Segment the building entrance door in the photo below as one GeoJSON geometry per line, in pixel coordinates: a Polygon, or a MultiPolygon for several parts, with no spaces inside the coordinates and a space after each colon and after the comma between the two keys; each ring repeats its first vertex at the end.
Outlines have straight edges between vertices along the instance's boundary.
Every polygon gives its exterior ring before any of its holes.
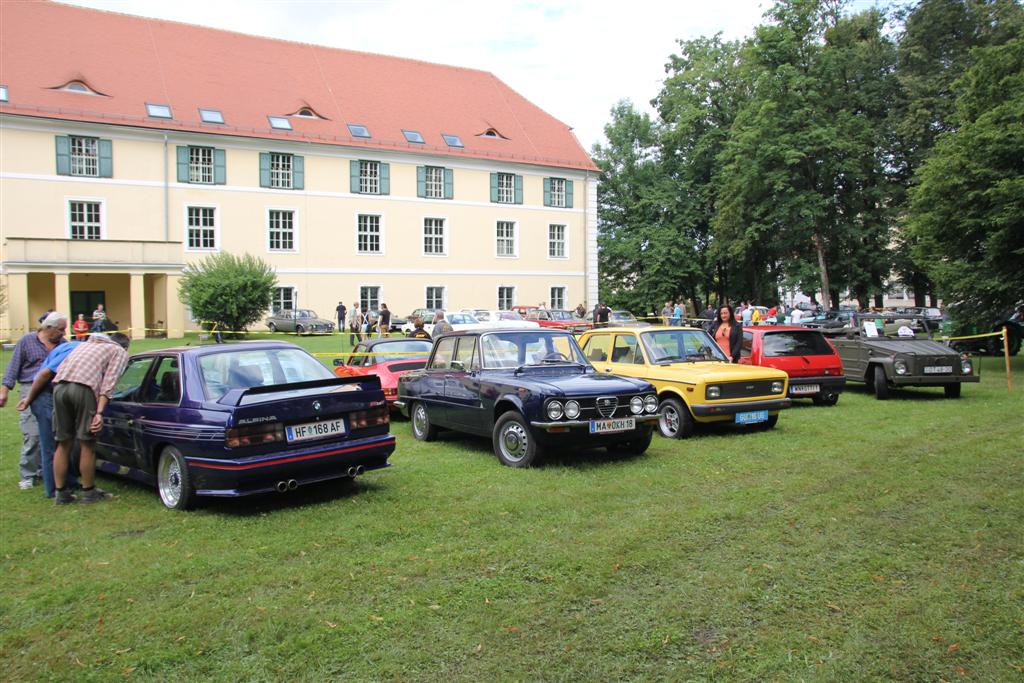
{"type": "Polygon", "coordinates": [[[70,293],[71,307],[70,315],[72,323],[77,319],[78,314],[84,314],[86,321],[92,324],[92,314],[98,304],[105,304],[105,291],[73,291],[70,293]]]}

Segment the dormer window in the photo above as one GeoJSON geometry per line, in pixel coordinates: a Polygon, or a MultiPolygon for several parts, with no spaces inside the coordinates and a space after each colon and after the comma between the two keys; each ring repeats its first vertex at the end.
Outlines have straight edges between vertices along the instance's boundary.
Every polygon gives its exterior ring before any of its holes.
{"type": "Polygon", "coordinates": [[[498,139],[508,139],[499,133],[495,128],[492,127],[487,129],[483,132],[477,135],[478,137],[482,137],[498,139]]]}
{"type": "Polygon", "coordinates": [[[371,136],[367,126],[359,124],[347,124],[348,130],[353,137],[369,139],[371,136]]]}
{"type": "Polygon", "coordinates": [[[206,109],[200,108],[199,111],[201,121],[205,123],[224,124],[225,120],[221,111],[213,109],[206,109]]]}
{"type": "Polygon", "coordinates": [[[407,130],[403,129],[403,134],[408,143],[425,144],[425,141],[422,135],[417,131],[407,130]]]}
{"type": "Polygon", "coordinates": [[[461,139],[458,135],[450,134],[442,134],[442,137],[445,143],[450,147],[459,148],[463,148],[464,145],[461,139]]]}
{"type": "Polygon", "coordinates": [[[293,117],[315,119],[325,119],[321,116],[310,107],[303,107],[289,116],[293,117]]]}
{"type": "Polygon", "coordinates": [[[148,116],[154,118],[169,119],[173,119],[171,107],[168,105],[147,103],[146,108],[148,116]]]}
{"type": "Polygon", "coordinates": [[[291,122],[285,117],[273,116],[268,116],[268,120],[270,124],[271,128],[282,130],[292,130],[291,122]]]}
{"type": "Polygon", "coordinates": [[[84,82],[80,80],[73,80],[61,85],[50,89],[54,90],[82,94],[102,96],[106,96],[104,94],[93,89],[84,82]]]}

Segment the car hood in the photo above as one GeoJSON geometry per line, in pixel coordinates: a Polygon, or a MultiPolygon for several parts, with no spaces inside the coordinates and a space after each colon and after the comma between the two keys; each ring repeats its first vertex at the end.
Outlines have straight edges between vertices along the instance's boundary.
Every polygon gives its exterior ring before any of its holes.
{"type": "Polygon", "coordinates": [[[672,381],[688,383],[786,379],[787,375],[784,371],[772,368],[712,361],[682,362],[663,365],[636,366],[635,376],[662,381],[672,381]]]}
{"type": "Polygon", "coordinates": [[[507,384],[518,385],[552,395],[575,396],[601,395],[653,391],[653,387],[646,381],[629,377],[588,372],[584,374],[574,369],[568,371],[560,368],[527,368],[517,374],[512,370],[486,371],[495,379],[507,384]]]}
{"type": "Polygon", "coordinates": [[[889,354],[896,354],[938,356],[946,355],[955,357],[959,357],[958,353],[944,344],[933,340],[923,339],[849,339],[833,338],[832,342],[838,348],[850,348],[862,346],[889,354]]]}

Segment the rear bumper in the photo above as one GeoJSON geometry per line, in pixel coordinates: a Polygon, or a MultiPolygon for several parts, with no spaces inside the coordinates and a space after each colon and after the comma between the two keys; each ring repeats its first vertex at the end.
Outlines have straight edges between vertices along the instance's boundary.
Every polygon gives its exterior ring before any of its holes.
{"type": "Polygon", "coordinates": [[[796,377],[790,376],[789,381],[789,396],[793,398],[797,398],[814,396],[814,393],[793,393],[793,389],[794,385],[819,385],[822,393],[837,393],[842,392],[845,387],[846,381],[845,376],[831,376],[824,376],[796,377]]]}
{"type": "Polygon", "coordinates": [[[773,412],[791,407],[791,401],[788,397],[781,399],[776,399],[717,404],[698,404],[690,405],[690,409],[695,418],[709,420],[722,417],[731,417],[738,413],[751,411],[766,410],[773,412]]]}
{"type": "Polygon", "coordinates": [[[939,376],[897,376],[892,379],[892,383],[897,386],[940,386],[949,384],[964,383],[976,383],[980,382],[980,375],[941,375],[939,376]]]}
{"type": "Polygon", "coordinates": [[[395,438],[391,433],[356,440],[335,442],[281,452],[237,459],[222,459],[195,457],[186,457],[190,476],[197,495],[206,496],[235,497],[276,491],[276,483],[293,479],[300,485],[347,477],[349,467],[362,466],[365,471],[389,467],[388,458],[395,450],[395,438]]]}

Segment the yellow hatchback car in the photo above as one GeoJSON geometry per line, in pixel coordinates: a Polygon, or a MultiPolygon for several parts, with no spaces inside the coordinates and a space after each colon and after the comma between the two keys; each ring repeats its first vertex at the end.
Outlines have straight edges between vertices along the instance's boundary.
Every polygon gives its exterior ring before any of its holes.
{"type": "Polygon", "coordinates": [[[730,423],[738,425],[761,425],[771,429],[777,423],[779,411],[789,407],[787,373],[770,368],[730,363],[710,335],[701,329],[685,327],[651,327],[647,328],[600,328],[587,331],[579,337],[579,343],[589,361],[599,372],[641,378],[649,381],[656,387],[660,404],[659,431],[667,438],[685,438],[693,432],[695,423],[730,423]]]}

